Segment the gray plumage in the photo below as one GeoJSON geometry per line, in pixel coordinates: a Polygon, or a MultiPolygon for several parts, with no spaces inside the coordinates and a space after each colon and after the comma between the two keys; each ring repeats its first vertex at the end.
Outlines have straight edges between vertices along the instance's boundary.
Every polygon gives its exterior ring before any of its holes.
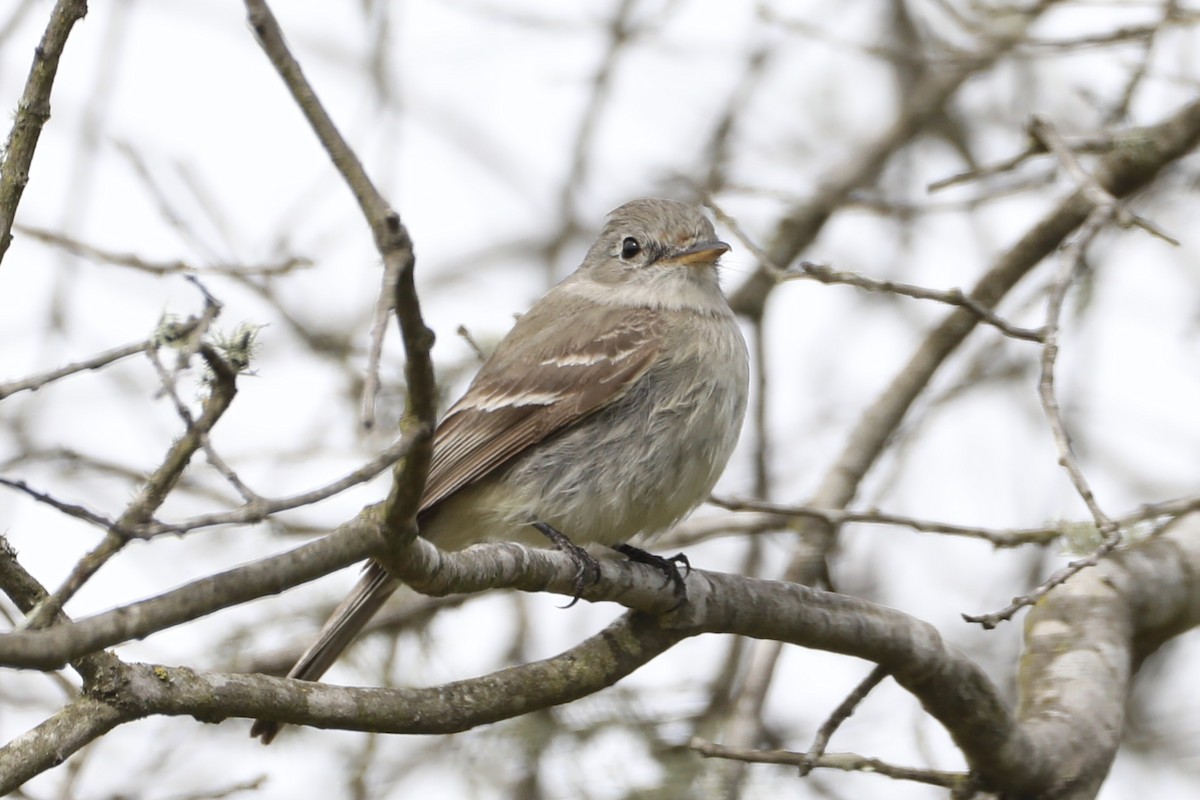
{"type": "MultiPolygon", "coordinates": [[[[458,549],[485,539],[546,544],[531,523],[544,522],[578,543],[614,545],[659,534],[683,518],[709,495],[736,444],[745,410],[748,379],[747,351],[735,319],[719,287],[716,261],[728,249],[700,209],[670,200],[642,198],[614,210],[581,266],[524,314],[483,365],[463,397],[446,412],[435,433],[432,462],[418,519],[421,535],[444,549],[458,549]]],[[[319,679],[399,584],[372,560],[355,589],[335,611],[288,677],[319,679]]],[[[251,730],[268,744],[280,726],[260,719],[251,730]]]]}

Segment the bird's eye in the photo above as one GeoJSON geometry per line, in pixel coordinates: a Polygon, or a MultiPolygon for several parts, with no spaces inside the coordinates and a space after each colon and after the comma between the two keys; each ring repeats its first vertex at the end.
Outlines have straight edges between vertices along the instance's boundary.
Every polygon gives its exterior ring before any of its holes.
{"type": "Polygon", "coordinates": [[[638,241],[632,237],[626,237],[623,241],[621,251],[621,258],[627,260],[632,258],[640,252],[642,248],[638,241]]]}

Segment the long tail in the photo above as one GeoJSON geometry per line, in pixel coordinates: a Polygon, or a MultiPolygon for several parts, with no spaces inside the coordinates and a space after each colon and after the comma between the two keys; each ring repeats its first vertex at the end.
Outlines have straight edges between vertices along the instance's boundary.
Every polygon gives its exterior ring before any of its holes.
{"type": "MultiPolygon", "coordinates": [[[[400,584],[388,575],[384,568],[373,560],[368,563],[361,578],[353,590],[333,612],[322,628],[317,637],[288,673],[288,677],[312,681],[319,679],[353,640],[400,584]]],[[[260,737],[264,745],[269,744],[281,729],[281,723],[267,720],[257,720],[251,728],[251,737],[260,737]]]]}

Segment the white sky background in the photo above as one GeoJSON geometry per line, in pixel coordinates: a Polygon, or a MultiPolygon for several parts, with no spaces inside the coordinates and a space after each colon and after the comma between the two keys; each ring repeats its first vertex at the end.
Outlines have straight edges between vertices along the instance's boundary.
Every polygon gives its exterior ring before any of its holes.
{"type": "MultiPolygon", "coordinates": [[[[70,39],[18,222],[151,260],[181,259],[197,266],[268,263],[299,254],[315,265],[279,283],[291,313],[364,346],[379,276],[378,259],[358,210],[247,28],[239,2],[97,2],[70,39]],[[186,221],[172,225],[154,190],[186,221]],[[151,174],[154,192],[125,149],[151,174]]],[[[562,187],[614,4],[424,2],[395,3],[386,57],[392,95],[381,99],[365,64],[373,24],[355,3],[278,3],[274,10],[319,96],[404,220],[416,244],[419,289],[451,395],[465,385],[471,354],[454,330],[463,324],[484,344],[495,341],[551,280],[534,244],[560,224],[562,187]]],[[[554,280],[572,270],[608,210],[635,195],[682,193],[675,176],[699,179],[712,122],[728,103],[748,54],[767,40],[777,46],[769,70],[739,116],[734,181],[763,191],[717,198],[762,243],[787,202],[805,198],[880,134],[896,113],[889,69],[844,43],[872,44],[879,35],[875,3],[840,4],[836,21],[816,2],[777,5],[831,33],[831,41],[766,27],[749,4],[698,0],[635,5],[650,31],[621,58],[574,199],[584,231],[552,268],[554,280]]],[[[1197,338],[1196,205],[1190,192],[1172,191],[1172,201],[1138,209],[1183,242],[1175,249],[1136,231],[1108,236],[1094,254],[1095,279],[1086,316],[1069,309],[1061,363],[1061,397],[1101,504],[1112,513],[1194,491],[1200,479],[1200,347],[1197,338]]],[[[854,422],[947,309],[918,301],[885,302],[852,289],[795,282],[776,291],[768,314],[773,500],[800,503],[816,485],[854,422]]],[[[1030,374],[1009,388],[973,391],[920,417],[904,447],[881,461],[865,484],[859,505],[963,524],[1029,526],[1085,513],[1057,464],[1030,374]]],[[[224,304],[220,325],[262,324],[260,356],[212,441],[251,487],[279,497],[338,478],[384,445],[388,437],[360,438],[347,374],[305,352],[278,313],[231,279],[211,275],[203,282],[224,304]]],[[[179,276],[160,277],[64,255],[19,233],[0,270],[0,382],[149,336],[162,314],[198,312],[199,294],[179,276]]],[[[140,787],[142,797],[171,797],[268,776],[262,797],[346,797],[343,756],[361,747],[362,734],[293,732],[266,750],[248,740],[245,720],[204,727],[189,719],[154,719],[119,728],[93,748],[70,796],[99,797],[140,787]]],[[[877,526],[848,529],[834,567],[846,587],[924,618],[978,658],[1002,687],[1011,679],[1020,623],[984,634],[958,616],[1000,607],[1024,587],[1035,556],[877,526]]],[[[69,447],[143,472],[152,470],[181,426],[144,359],[83,376],[5,400],[0,411],[0,465],[24,447],[69,447]]],[[[840,211],[807,256],[840,269],[940,288],[966,287],[1065,190],[1061,185],[986,206],[973,216],[930,214],[903,232],[865,211],[840,211]]],[[[1096,128],[1095,98],[1111,102],[1138,51],[1109,49],[1035,61],[1036,74],[994,70],[963,95],[963,113],[980,115],[977,157],[990,163],[1024,147],[1023,119],[1044,112],[1068,134],[1096,128]]],[[[467,677],[502,665],[515,601],[534,621],[530,657],[552,655],[605,625],[620,609],[596,605],[557,611],[557,597],[480,598],[436,621],[426,642],[401,638],[396,669],[415,686],[467,677]]],[[[90,582],[67,610],[80,617],[294,545],[261,526],[130,546],[90,582]]],[[[263,653],[309,633],[316,621],[294,614],[337,597],[354,578],[350,572],[117,649],[122,657],[220,670],[237,666],[212,643],[249,624],[245,653],[263,653]]],[[[1195,659],[1194,637],[1184,637],[1164,668],[1162,698],[1148,703],[1174,745],[1164,758],[1122,754],[1101,796],[1192,797],[1200,753],[1193,694],[1173,695],[1195,659]]],[[[946,736],[899,690],[886,683],[835,738],[833,746],[906,764],[960,767],[946,736]]],[[[869,668],[848,659],[789,648],[767,715],[790,749],[805,749],[815,728],[869,668]]],[[[624,687],[656,687],[635,696],[635,711],[668,724],[701,703],[706,663],[724,653],[714,636],[683,644],[609,692],[562,710],[581,724],[612,711],[624,687]]],[[[55,587],[99,533],[7,491],[0,494],[0,527],[42,583],[55,587]]],[[[602,798],[656,779],[642,746],[614,732],[556,760],[548,775],[556,797],[578,796],[577,781],[602,798]]],[[[1193,95],[1200,74],[1193,31],[1164,35],[1131,122],[1153,123],[1193,95]]],[[[460,737],[479,760],[452,774],[434,765],[399,783],[384,770],[370,775],[384,797],[436,786],[439,797],[465,796],[472,769],[484,784],[507,729],[500,725],[460,737]]],[[[47,462],[22,464],[14,476],[115,517],[130,498],[131,484],[47,462]]],[[[904,201],[940,203],[975,195],[974,187],[926,196],[924,185],[963,169],[948,147],[925,143],[887,185],[904,201]]],[[[0,735],[6,741],[37,722],[60,696],[48,680],[0,673],[0,735]]],[[[0,48],[0,108],[14,109],[50,5],[38,1],[0,48]]],[[[1156,19],[1155,6],[1092,4],[1050,15],[1037,32],[1069,37],[1156,19]]],[[[332,526],[385,493],[379,480],[296,517],[307,525],[332,526]]],[[[1002,307],[1017,324],[1040,325],[1043,289],[1056,265],[1045,264],[1002,307]]],[[[934,797],[941,794],[872,777],[821,776],[845,796],[934,797]]],[[[788,769],[757,766],[746,796],[819,796],[788,769]]],[[[942,372],[925,400],[960,380],[971,352],[994,345],[999,334],[982,328],[942,372]]],[[[727,570],[740,559],[738,542],[717,541],[688,550],[695,566],[727,570]]],[[[396,773],[439,741],[390,736],[379,743],[396,773]]],[[[388,655],[371,642],[329,677],[359,682],[388,655]]],[[[750,437],[746,437],[718,492],[748,495],[750,437]]],[[[755,263],[744,246],[725,257],[727,286],[737,286],[755,263]]],[[[214,509],[210,502],[177,494],[162,511],[166,519],[214,509]]],[[[1034,345],[1005,340],[996,352],[1028,367],[1037,357],[1034,345]]],[[[33,797],[61,796],[66,769],[29,784],[33,797]]],[[[395,387],[401,368],[399,343],[390,336],[383,379],[395,387]]],[[[791,542],[773,537],[768,557],[783,564],[791,542]]],[[[191,468],[208,486],[222,486],[199,457],[191,468]]]]}

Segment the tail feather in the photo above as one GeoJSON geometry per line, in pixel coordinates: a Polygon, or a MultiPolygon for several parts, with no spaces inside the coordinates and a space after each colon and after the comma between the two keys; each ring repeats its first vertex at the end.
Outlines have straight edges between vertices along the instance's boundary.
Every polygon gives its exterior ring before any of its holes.
{"type": "MultiPolygon", "coordinates": [[[[382,566],[373,560],[368,563],[363,575],[352,591],[334,611],[324,625],[315,640],[291,669],[287,677],[313,681],[318,680],[349,645],[400,584],[388,574],[382,566]]],[[[281,729],[281,723],[268,720],[257,720],[251,728],[250,737],[260,737],[264,745],[270,743],[281,729]]]]}

